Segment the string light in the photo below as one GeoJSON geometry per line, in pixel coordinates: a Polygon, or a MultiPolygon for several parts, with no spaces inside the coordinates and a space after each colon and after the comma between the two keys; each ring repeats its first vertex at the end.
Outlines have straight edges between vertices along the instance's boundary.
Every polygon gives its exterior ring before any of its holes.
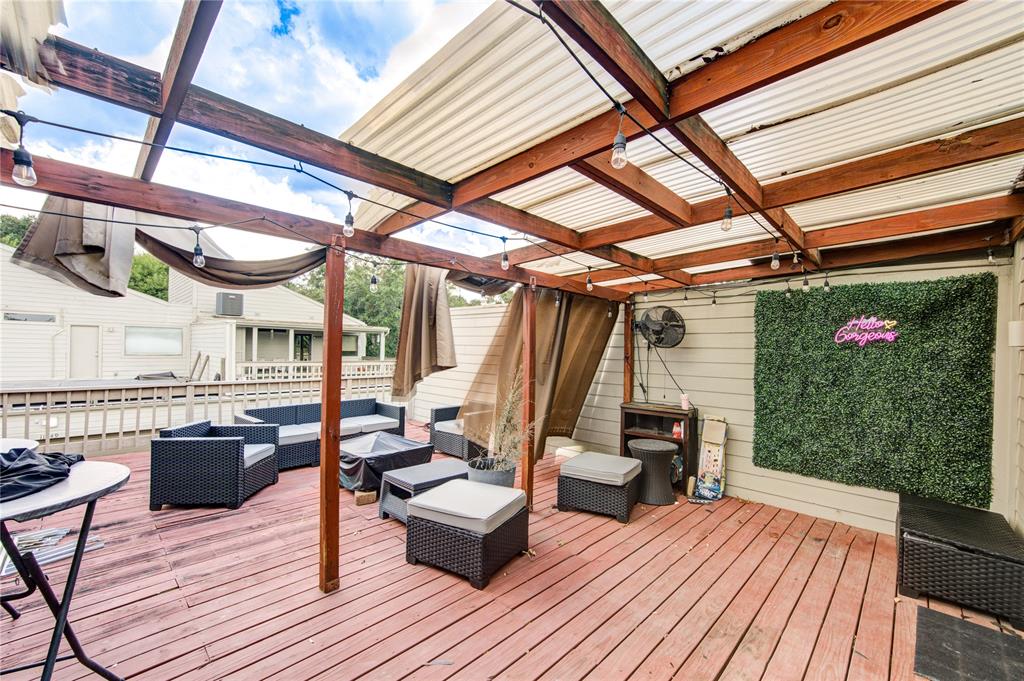
{"type": "Polygon", "coordinates": [[[620,115],[618,130],[613,141],[611,157],[611,164],[614,169],[623,169],[628,164],[627,144],[627,140],[622,131],[622,124],[625,114],[625,110],[622,105],[617,103],[617,107],[620,115]]]}
{"type": "Polygon", "coordinates": [[[347,238],[353,237],[355,233],[354,224],[354,217],[352,213],[352,200],[354,195],[350,192],[345,192],[348,199],[348,212],[344,220],[343,235],[347,238]]]}
{"type": "Polygon", "coordinates": [[[608,307],[607,316],[609,319],[613,318],[613,307],[612,303],[609,302],[608,307]]]}
{"type": "Polygon", "coordinates": [[[35,119],[21,111],[13,111],[4,109],[2,113],[14,118],[19,126],[19,147],[13,151],[13,165],[11,178],[18,186],[31,187],[37,184],[38,179],[33,167],[32,157],[23,144],[24,132],[27,124],[35,119]]]}
{"type": "Polygon", "coordinates": [[[197,225],[195,225],[190,228],[196,234],[196,243],[193,252],[193,265],[197,268],[204,268],[206,263],[205,257],[200,242],[200,236],[202,228],[197,225]]]}
{"type": "Polygon", "coordinates": [[[377,276],[375,272],[371,274],[369,282],[369,289],[371,293],[377,293],[379,285],[379,281],[377,276]]]}
{"type": "Polygon", "coordinates": [[[646,282],[644,282],[643,299],[644,303],[650,302],[649,301],[649,296],[646,282]]]}
{"type": "Polygon", "coordinates": [[[686,305],[688,302],[688,295],[686,290],[684,288],[684,294],[682,302],[683,305],[686,305]]]}
{"type": "Polygon", "coordinates": [[[503,236],[501,237],[502,245],[502,254],[500,264],[502,270],[507,272],[510,268],[510,264],[509,257],[507,251],[507,237],[503,236]]]}
{"type": "Polygon", "coordinates": [[[770,266],[771,270],[775,271],[780,269],[780,257],[777,252],[772,255],[770,266]]]}
{"type": "Polygon", "coordinates": [[[561,305],[562,294],[561,290],[556,290],[555,293],[555,299],[554,304],[557,309],[561,305]]]}
{"type": "Polygon", "coordinates": [[[586,279],[586,290],[589,292],[593,291],[594,285],[591,275],[591,269],[592,268],[588,267],[588,273],[586,279]]]}
{"type": "Polygon", "coordinates": [[[787,280],[786,283],[785,297],[789,300],[792,296],[792,291],[789,280],[787,280]]]}
{"type": "Polygon", "coordinates": [[[806,271],[804,271],[802,286],[802,291],[806,293],[810,291],[810,284],[807,275],[806,271]]]}
{"type": "Polygon", "coordinates": [[[529,285],[531,292],[535,292],[537,287],[536,278],[535,276],[530,276],[529,281],[529,285]]]}
{"type": "Polygon", "coordinates": [[[793,258],[792,262],[794,266],[799,265],[799,252],[794,250],[793,254],[793,258]]]}
{"type": "Polygon", "coordinates": [[[828,273],[826,271],[824,280],[823,289],[825,293],[830,293],[831,289],[828,277],[828,273]]]}
{"type": "Polygon", "coordinates": [[[733,210],[731,201],[732,193],[730,189],[726,186],[727,203],[720,226],[723,232],[729,232],[732,228],[733,214],[733,210]]]}
{"type": "Polygon", "coordinates": [[[994,264],[995,261],[993,249],[990,246],[987,250],[987,262],[990,264],[994,264]]]}
{"type": "Polygon", "coordinates": [[[711,304],[714,306],[717,306],[717,291],[712,291],[712,300],[711,304]]]}

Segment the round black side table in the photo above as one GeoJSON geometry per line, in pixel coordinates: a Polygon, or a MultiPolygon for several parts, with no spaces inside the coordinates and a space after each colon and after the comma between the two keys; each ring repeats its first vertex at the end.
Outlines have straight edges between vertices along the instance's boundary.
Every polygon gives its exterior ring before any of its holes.
{"type": "Polygon", "coordinates": [[[632,457],[642,461],[640,502],[651,505],[667,505],[674,504],[676,500],[671,484],[671,461],[678,451],[678,446],[669,442],[650,439],[635,439],[627,443],[632,457]]]}

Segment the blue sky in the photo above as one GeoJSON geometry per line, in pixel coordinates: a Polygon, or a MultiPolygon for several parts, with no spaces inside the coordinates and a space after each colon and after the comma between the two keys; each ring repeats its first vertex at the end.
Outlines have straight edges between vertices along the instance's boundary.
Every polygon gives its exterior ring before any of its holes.
{"type": "MultiPolygon", "coordinates": [[[[391,0],[387,1],[333,2],[282,0],[231,0],[225,2],[193,83],[333,136],[339,135],[490,4],[482,1],[391,0]]],[[[340,220],[348,208],[340,193],[293,173],[189,156],[168,151],[164,154],[154,180],[295,213],[340,220]]],[[[85,45],[158,71],[162,71],[181,6],[179,1],[64,0],[69,26],[54,27],[53,32],[85,45]]],[[[28,94],[19,101],[19,108],[41,118],[136,138],[143,136],[148,117],[94,99],[64,91],[49,93],[27,86],[28,94]]],[[[131,175],[138,146],[34,124],[25,137],[31,152],[131,175]]],[[[171,145],[292,165],[290,161],[178,124],[170,141],[171,145]]],[[[406,233],[408,238],[436,243],[443,239],[448,248],[479,254],[500,251],[500,242],[430,224],[406,233]]],[[[284,250],[302,249],[302,245],[284,246],[272,239],[218,230],[216,237],[238,258],[277,257],[284,250]]],[[[5,188],[0,195],[4,202],[37,207],[42,195],[5,188]]],[[[444,220],[495,233],[507,232],[465,216],[449,215],[444,220]]],[[[370,187],[342,177],[321,173],[335,183],[365,194],[370,187]]]]}

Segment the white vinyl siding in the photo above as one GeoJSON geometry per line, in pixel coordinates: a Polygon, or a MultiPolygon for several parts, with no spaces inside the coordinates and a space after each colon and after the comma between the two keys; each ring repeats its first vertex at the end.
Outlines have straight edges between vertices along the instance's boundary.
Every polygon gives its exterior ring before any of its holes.
{"type": "MultiPolygon", "coordinates": [[[[1014,480],[1013,495],[1013,510],[1011,516],[1011,521],[1018,532],[1024,534],[1024,348],[1013,347],[1008,349],[1013,359],[1013,393],[1010,401],[1011,419],[1011,441],[1012,458],[1016,461],[1011,474],[1014,480]]],[[[1014,296],[1012,319],[1024,321],[1024,241],[1017,241],[1013,257],[1012,287],[1014,296]]]]}

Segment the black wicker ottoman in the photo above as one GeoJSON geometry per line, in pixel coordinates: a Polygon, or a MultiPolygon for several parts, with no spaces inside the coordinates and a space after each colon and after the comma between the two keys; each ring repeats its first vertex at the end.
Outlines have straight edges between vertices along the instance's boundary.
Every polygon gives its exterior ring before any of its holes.
{"type": "Polygon", "coordinates": [[[907,495],[900,495],[898,518],[898,586],[901,594],[913,597],[923,593],[1000,616],[1019,628],[1024,628],[1024,541],[1016,535],[1003,516],[990,512],[907,495]]]}
{"type": "Polygon", "coordinates": [[[563,463],[560,469],[558,480],[558,511],[578,510],[616,517],[619,522],[628,523],[631,510],[639,498],[641,462],[636,459],[592,452],[584,452],[563,463]]]}
{"type": "Polygon", "coordinates": [[[422,562],[466,577],[475,588],[482,589],[488,585],[490,577],[510,560],[528,549],[528,514],[525,504],[525,495],[521,490],[458,479],[447,482],[408,500],[407,507],[407,562],[414,564],[422,562]]]}
{"type": "Polygon", "coordinates": [[[673,457],[678,453],[678,446],[669,442],[651,439],[634,439],[627,443],[631,456],[642,463],[642,472],[640,476],[640,494],[639,499],[642,503],[652,505],[670,505],[676,502],[675,496],[671,483],[671,469],[673,457]]]}

